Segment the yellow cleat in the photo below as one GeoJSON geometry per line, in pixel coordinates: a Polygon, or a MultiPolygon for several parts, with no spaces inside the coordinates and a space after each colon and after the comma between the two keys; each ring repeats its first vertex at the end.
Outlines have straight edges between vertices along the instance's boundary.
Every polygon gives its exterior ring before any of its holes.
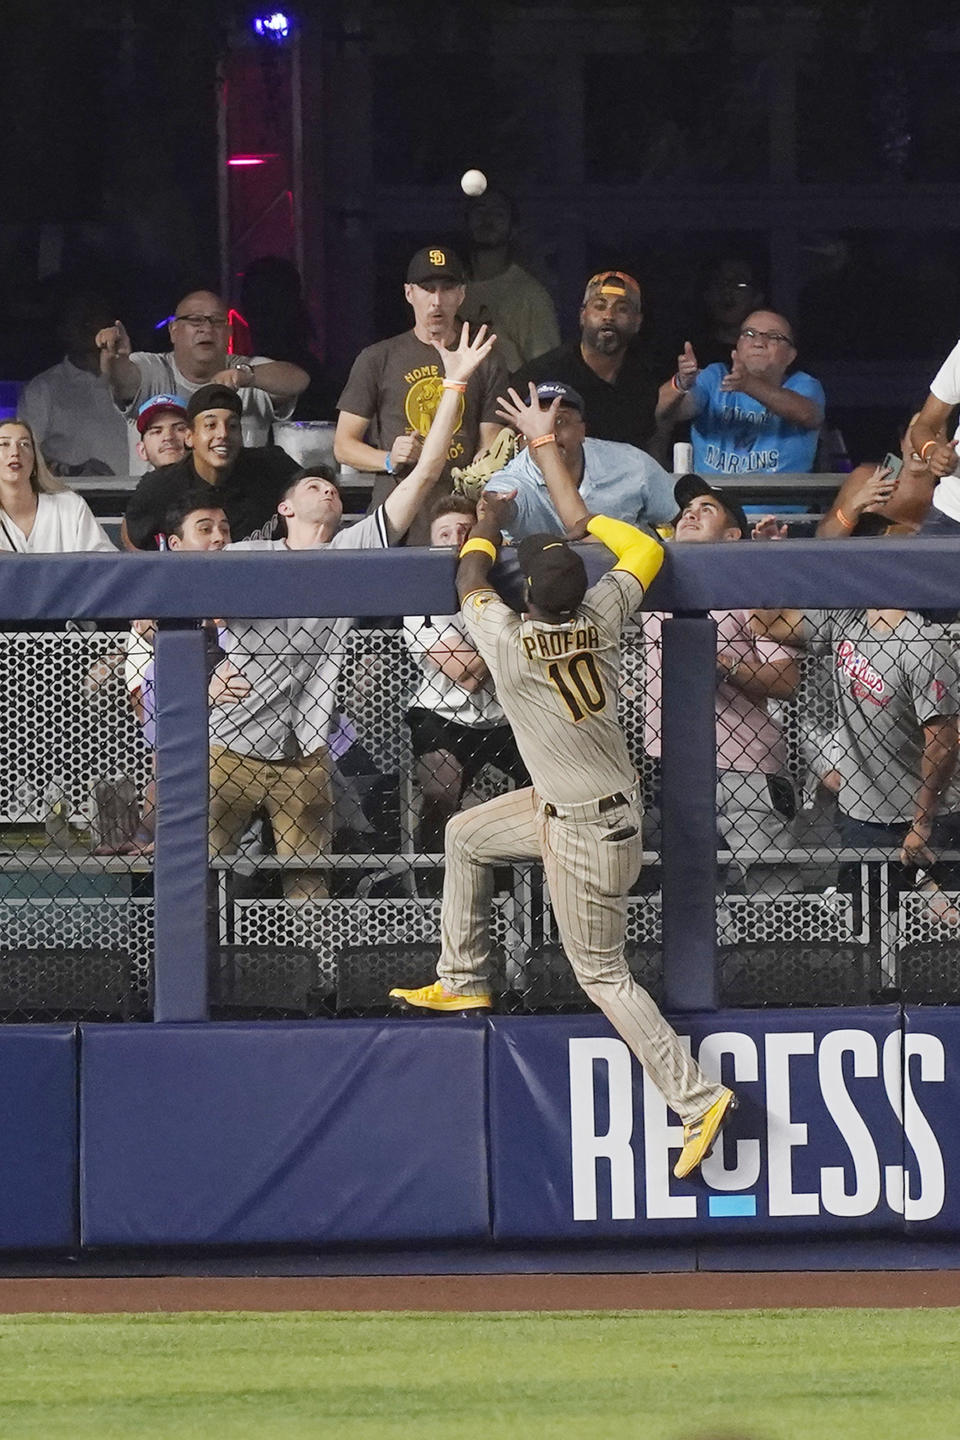
{"type": "Polygon", "coordinates": [[[415,989],[392,988],[389,993],[390,997],[400,1000],[410,1007],[432,1011],[456,1013],[468,1010],[491,1009],[492,1001],[490,994],[472,995],[465,995],[447,990],[439,980],[431,984],[415,989]]]}
{"type": "Polygon", "coordinates": [[[720,1130],[731,1112],[738,1107],[734,1092],[726,1088],[720,1097],[700,1119],[684,1126],[684,1145],[673,1172],[677,1178],[685,1178],[711,1153],[720,1130]]]}

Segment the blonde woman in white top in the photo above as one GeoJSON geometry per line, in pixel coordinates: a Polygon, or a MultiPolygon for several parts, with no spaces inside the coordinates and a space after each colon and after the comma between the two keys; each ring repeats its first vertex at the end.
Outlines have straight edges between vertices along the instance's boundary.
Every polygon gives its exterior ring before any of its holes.
{"type": "Polygon", "coordinates": [[[0,551],[20,553],[56,553],[72,551],[111,551],[115,548],[83,499],[50,474],[30,427],[21,420],[0,423],[0,551]]]}

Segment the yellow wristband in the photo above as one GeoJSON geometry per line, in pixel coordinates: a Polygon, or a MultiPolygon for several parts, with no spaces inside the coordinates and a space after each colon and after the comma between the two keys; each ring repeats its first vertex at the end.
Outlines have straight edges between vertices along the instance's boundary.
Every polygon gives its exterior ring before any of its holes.
{"type": "Polygon", "coordinates": [[[466,539],[459,553],[459,559],[470,553],[485,553],[491,560],[496,561],[498,552],[496,546],[489,540],[479,537],[475,537],[466,539]]]}

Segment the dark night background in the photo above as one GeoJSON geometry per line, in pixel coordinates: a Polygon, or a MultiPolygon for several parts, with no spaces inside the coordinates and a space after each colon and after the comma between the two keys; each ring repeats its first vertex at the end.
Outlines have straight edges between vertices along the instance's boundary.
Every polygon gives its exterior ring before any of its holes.
{"type": "MultiPolygon", "coordinates": [[[[298,22],[303,80],[304,270],[319,350],[336,376],[364,343],[406,325],[400,282],[409,253],[425,240],[454,240],[463,225],[459,173],[475,164],[516,197],[520,210],[520,258],[552,289],[565,327],[573,326],[583,279],[600,265],[620,265],[637,274],[648,295],[647,331],[670,357],[694,320],[704,264],[731,253],[751,260],[774,302],[797,322],[802,365],[820,376],[854,451],[889,447],[888,427],[917,400],[960,331],[960,26],[954,5],[818,4],[643,3],[634,5],[367,3],[289,5],[298,22]]],[[[258,71],[253,104],[267,150],[283,122],[282,58],[270,45],[250,48],[251,6],[231,0],[72,4],[42,0],[35,10],[4,17],[7,65],[0,106],[5,159],[0,243],[0,378],[21,380],[60,357],[52,325],[63,294],[80,283],[102,289],[141,346],[184,289],[218,284],[217,75],[239,53],[258,71]]],[[[231,105],[242,113],[243,98],[234,84],[231,105]]]]}

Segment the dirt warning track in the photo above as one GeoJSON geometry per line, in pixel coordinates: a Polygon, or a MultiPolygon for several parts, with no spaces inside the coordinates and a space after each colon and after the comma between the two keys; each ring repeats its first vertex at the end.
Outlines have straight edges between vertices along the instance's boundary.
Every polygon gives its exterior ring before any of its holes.
{"type": "Polygon", "coordinates": [[[960,1270],[907,1271],[632,1274],[556,1274],[320,1277],[179,1276],[84,1278],[0,1278],[0,1314],[68,1312],[73,1313],[223,1311],[422,1311],[705,1310],[816,1307],[960,1307],[960,1270]]]}

